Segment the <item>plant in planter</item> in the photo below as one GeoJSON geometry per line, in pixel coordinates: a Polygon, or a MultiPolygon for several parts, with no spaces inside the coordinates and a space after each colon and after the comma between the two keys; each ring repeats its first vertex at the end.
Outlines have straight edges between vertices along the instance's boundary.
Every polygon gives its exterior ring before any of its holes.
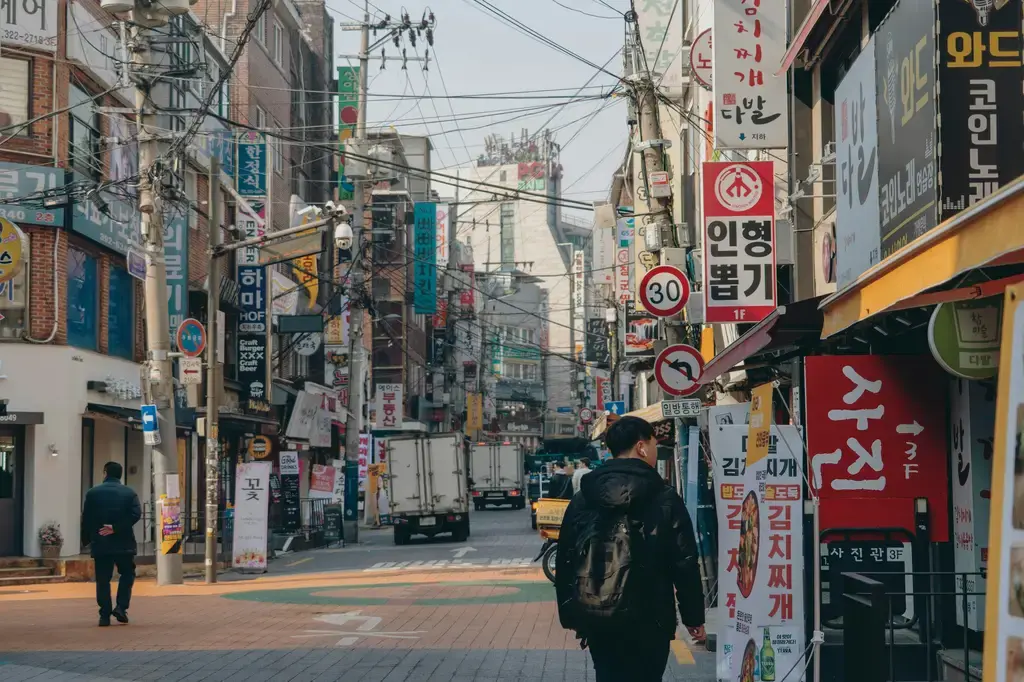
{"type": "Polygon", "coordinates": [[[53,522],[49,522],[40,527],[38,533],[38,537],[43,557],[46,558],[59,558],[63,543],[63,538],[59,524],[53,522]]]}

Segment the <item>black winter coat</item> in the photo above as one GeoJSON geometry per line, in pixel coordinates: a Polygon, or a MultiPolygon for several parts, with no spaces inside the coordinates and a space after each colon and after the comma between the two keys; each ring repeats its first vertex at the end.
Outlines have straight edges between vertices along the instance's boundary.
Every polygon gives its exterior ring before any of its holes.
{"type": "Polygon", "coordinates": [[[137,548],[133,527],[142,517],[140,501],[136,493],[117,479],[107,478],[103,483],[94,487],[87,492],[83,507],[81,526],[82,543],[90,545],[92,557],[120,554],[136,554],[137,548]],[[101,536],[98,531],[105,525],[111,525],[114,531],[113,535],[101,536]]]}
{"type": "Polygon", "coordinates": [[[674,639],[677,622],[676,608],[685,627],[697,627],[705,623],[705,604],[698,563],[698,552],[692,524],[681,498],[652,467],[640,459],[612,459],[582,478],[580,492],[573,497],[562,520],[556,558],[556,591],[561,625],[586,638],[585,625],[572,622],[570,603],[573,597],[573,555],[579,530],[592,522],[594,514],[627,509],[630,518],[643,521],[644,534],[651,556],[658,557],[659,565],[654,571],[656,584],[651,586],[656,597],[638,611],[649,613],[650,631],[639,635],[661,635],[674,639]]]}

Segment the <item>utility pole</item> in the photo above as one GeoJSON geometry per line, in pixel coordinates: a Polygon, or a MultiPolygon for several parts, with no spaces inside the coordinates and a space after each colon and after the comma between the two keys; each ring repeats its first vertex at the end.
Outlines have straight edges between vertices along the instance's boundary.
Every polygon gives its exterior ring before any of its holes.
{"type": "Polygon", "coordinates": [[[205,507],[206,526],[205,545],[205,576],[207,584],[217,583],[217,557],[219,501],[219,461],[220,457],[219,438],[219,373],[221,360],[217,348],[219,307],[221,284],[219,261],[215,254],[221,242],[220,205],[221,200],[220,183],[220,162],[216,156],[211,156],[210,162],[208,211],[209,241],[209,252],[207,286],[207,321],[208,339],[206,352],[207,366],[207,404],[205,441],[206,445],[206,484],[205,507]]]}
{"type": "MultiPolygon", "coordinates": [[[[456,355],[458,318],[456,304],[458,292],[455,286],[457,268],[454,262],[454,246],[457,234],[458,202],[449,205],[449,232],[447,237],[449,252],[449,257],[447,267],[447,284],[449,288],[447,294],[446,323],[446,338],[445,387],[449,389],[449,413],[448,425],[453,431],[455,415],[460,414],[458,407],[459,402],[455,400],[454,389],[456,385],[457,369],[457,359],[456,355]]],[[[465,405],[464,398],[461,403],[465,405]]]]}
{"type": "MultiPolygon", "coordinates": [[[[167,475],[177,475],[177,437],[175,411],[173,366],[171,359],[167,280],[163,233],[163,199],[160,195],[160,131],[156,109],[148,96],[155,81],[155,73],[160,67],[154,62],[151,29],[139,27],[135,30],[131,69],[136,85],[135,95],[138,130],[140,177],[138,191],[141,230],[146,263],[145,296],[145,316],[148,350],[143,372],[143,386],[146,402],[157,405],[160,442],[151,447],[153,490],[158,506],[167,496],[167,475]]],[[[182,584],[182,555],[178,553],[164,554],[160,549],[160,538],[156,537],[157,585],[182,584]]],[[[146,26],[152,26],[160,21],[160,16],[150,16],[146,26]]]]}

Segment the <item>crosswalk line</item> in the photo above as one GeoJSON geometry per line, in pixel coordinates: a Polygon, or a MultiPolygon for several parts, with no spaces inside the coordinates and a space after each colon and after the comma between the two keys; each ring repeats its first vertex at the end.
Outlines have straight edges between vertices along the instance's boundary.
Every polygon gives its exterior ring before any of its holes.
{"type": "Polygon", "coordinates": [[[449,560],[428,560],[393,562],[379,562],[363,570],[363,572],[410,570],[464,570],[498,568],[515,568],[530,567],[533,563],[531,558],[521,557],[523,558],[482,560],[461,560],[457,563],[449,560]]]}

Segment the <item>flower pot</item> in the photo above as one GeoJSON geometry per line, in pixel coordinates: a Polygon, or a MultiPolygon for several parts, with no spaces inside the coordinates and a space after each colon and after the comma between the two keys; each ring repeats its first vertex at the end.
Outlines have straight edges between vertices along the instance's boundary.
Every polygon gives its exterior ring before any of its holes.
{"type": "Polygon", "coordinates": [[[42,558],[47,559],[58,559],[60,556],[62,545],[41,545],[42,558]]]}

